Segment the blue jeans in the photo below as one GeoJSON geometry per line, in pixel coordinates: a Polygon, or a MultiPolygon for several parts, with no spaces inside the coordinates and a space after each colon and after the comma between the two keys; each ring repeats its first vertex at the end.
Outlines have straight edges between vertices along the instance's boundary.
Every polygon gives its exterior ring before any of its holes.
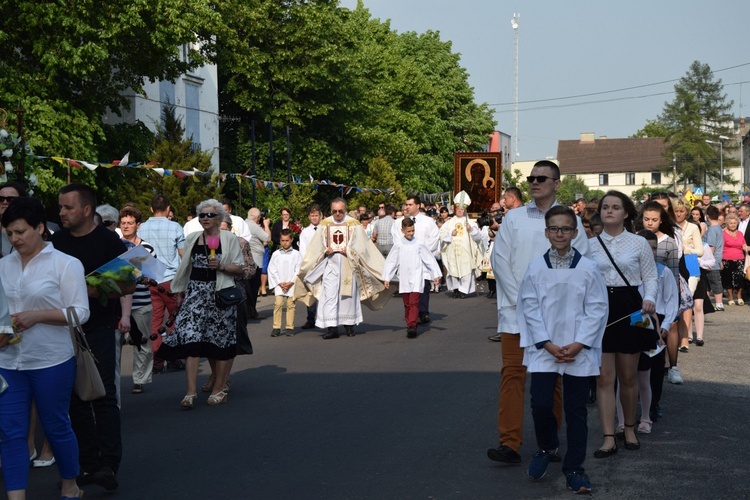
{"type": "Polygon", "coordinates": [[[29,462],[28,436],[29,430],[31,402],[35,401],[42,426],[55,458],[61,477],[65,479],[74,479],[78,474],[78,445],[68,414],[76,370],[75,357],[62,363],[48,368],[31,370],[8,370],[0,368],[0,373],[7,381],[9,385],[8,389],[0,395],[0,451],[6,491],[25,490],[28,482],[29,462]]]}
{"type": "MultiPolygon", "coordinates": [[[[567,429],[567,440],[568,448],[563,461],[562,472],[567,475],[572,472],[584,472],[582,465],[585,459],[588,429],[587,424],[587,410],[586,405],[589,393],[589,377],[580,377],[564,374],[562,378],[563,394],[563,406],[567,429]]],[[[531,405],[538,447],[543,450],[550,451],[559,448],[558,423],[553,411],[553,405],[555,388],[559,374],[555,373],[531,373],[531,405]]]]}
{"type": "Polygon", "coordinates": [[[116,362],[116,352],[114,328],[105,326],[88,328],[84,325],[87,340],[98,363],[98,369],[102,379],[106,393],[102,398],[89,402],[84,402],[73,393],[70,406],[70,417],[80,450],[80,465],[83,471],[89,473],[96,472],[100,466],[106,465],[116,473],[119,467],[122,455],[121,420],[116,394],[115,378],[116,362]]]}

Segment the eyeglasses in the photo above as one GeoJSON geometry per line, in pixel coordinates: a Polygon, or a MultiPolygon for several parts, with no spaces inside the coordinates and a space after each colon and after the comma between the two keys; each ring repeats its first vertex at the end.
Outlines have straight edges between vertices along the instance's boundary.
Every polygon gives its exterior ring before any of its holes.
{"type": "Polygon", "coordinates": [[[108,227],[109,227],[115,224],[115,221],[109,220],[103,220],[102,223],[103,226],[108,227]]]}
{"type": "Polygon", "coordinates": [[[551,233],[561,233],[567,235],[572,233],[576,228],[567,226],[557,227],[559,226],[550,226],[546,229],[551,233]]]}
{"type": "Polygon", "coordinates": [[[344,214],[345,212],[345,210],[332,210],[331,212],[334,214],[344,214]]]}
{"type": "Polygon", "coordinates": [[[218,215],[219,214],[210,212],[208,213],[202,213],[198,214],[198,216],[200,219],[208,217],[209,218],[214,218],[218,216],[218,215]]]}
{"type": "Polygon", "coordinates": [[[558,180],[560,178],[556,178],[543,175],[538,175],[540,176],[527,176],[526,179],[529,184],[531,184],[535,182],[536,181],[541,184],[550,179],[554,180],[558,180]]]}
{"type": "Polygon", "coordinates": [[[17,196],[0,196],[0,203],[7,202],[9,203],[13,201],[12,200],[17,198],[17,196]]]}

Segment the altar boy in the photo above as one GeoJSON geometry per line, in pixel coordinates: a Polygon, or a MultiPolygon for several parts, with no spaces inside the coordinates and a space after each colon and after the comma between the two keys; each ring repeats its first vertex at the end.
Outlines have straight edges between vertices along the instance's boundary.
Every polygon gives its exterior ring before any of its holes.
{"type": "Polygon", "coordinates": [[[545,213],[546,235],[552,247],[543,256],[531,262],[519,288],[517,314],[520,331],[520,346],[524,348],[524,364],[531,375],[531,405],[538,447],[529,467],[528,475],[536,480],[543,477],[552,458],[556,456],[559,440],[557,433],[558,425],[552,409],[556,382],[562,376],[564,409],[567,428],[567,448],[562,467],[567,486],[575,493],[591,492],[591,485],[582,465],[585,457],[587,442],[587,402],[589,391],[589,376],[599,375],[602,339],[608,314],[608,300],[605,284],[595,262],[584,257],[570,244],[577,235],[577,217],[571,208],[557,205],[545,213]]]}
{"type": "Polygon", "coordinates": [[[294,281],[300,267],[302,259],[300,252],[292,248],[292,233],[290,229],[282,229],[280,239],[281,247],[273,253],[268,266],[268,287],[275,289],[275,303],[274,307],[272,337],[277,337],[284,334],[288,336],[294,336],[294,318],[295,312],[294,281]],[[286,307],[286,322],[285,329],[282,329],[282,314],[286,307]]]}
{"type": "Polygon", "coordinates": [[[404,304],[408,338],[416,338],[420,294],[423,290],[424,284],[424,272],[426,270],[433,282],[438,285],[442,276],[442,272],[434,256],[427,247],[425,243],[415,238],[415,222],[410,218],[406,217],[401,221],[402,231],[405,238],[400,245],[394,245],[386,259],[383,271],[384,287],[389,288],[391,280],[398,271],[399,288],[404,304]]]}

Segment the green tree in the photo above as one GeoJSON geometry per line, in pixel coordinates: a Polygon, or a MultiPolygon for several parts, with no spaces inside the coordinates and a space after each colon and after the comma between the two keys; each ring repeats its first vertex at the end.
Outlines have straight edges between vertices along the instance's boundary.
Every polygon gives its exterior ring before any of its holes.
{"type": "MultiPolygon", "coordinates": [[[[219,18],[209,0],[124,0],[116,2],[41,2],[34,0],[0,2],[0,18],[4,20],[0,35],[0,44],[5,48],[0,63],[0,104],[13,114],[19,103],[25,110],[26,139],[36,154],[91,159],[96,156],[97,146],[105,137],[101,117],[109,109],[117,112],[127,104],[121,93],[129,88],[139,93],[145,80],[172,79],[204,62],[214,49],[212,36],[219,28],[219,18]],[[199,47],[186,56],[181,49],[183,47],[199,47]]],[[[40,169],[34,173],[39,179],[39,190],[56,189],[56,182],[48,182],[48,174],[40,169]]]]}
{"type": "MultiPolygon", "coordinates": [[[[150,213],[150,200],[156,194],[163,194],[168,197],[178,217],[183,220],[186,215],[194,210],[197,204],[205,199],[220,197],[220,192],[217,175],[212,177],[195,175],[182,178],[174,173],[162,176],[153,170],[144,170],[116,169],[123,173],[125,182],[117,192],[117,196],[110,202],[117,207],[128,201],[133,202],[146,214],[150,213]]],[[[181,119],[176,117],[174,105],[165,105],[162,110],[162,118],[154,138],[154,150],[147,156],[147,161],[159,163],[155,167],[173,171],[178,170],[208,172],[210,167],[211,154],[194,149],[191,139],[184,139],[184,129],[181,119]]]]}
{"type": "Polygon", "coordinates": [[[670,131],[666,123],[658,119],[648,120],[644,127],[631,136],[631,138],[663,137],[667,137],[670,131]]]}
{"type": "Polygon", "coordinates": [[[586,185],[584,181],[574,176],[566,176],[561,180],[561,185],[557,193],[556,197],[559,203],[568,205],[573,203],[580,195],[588,199],[589,188],[586,185]]]}
{"type": "MultiPolygon", "coordinates": [[[[727,100],[721,80],[715,78],[709,66],[694,60],[686,74],[675,86],[675,99],[665,104],[659,120],[667,130],[665,137],[668,146],[665,155],[665,171],[671,170],[672,160],[676,161],[679,182],[705,185],[710,180],[716,180],[720,178],[719,157],[715,148],[705,140],[719,141],[719,136],[730,136],[731,117],[728,113],[734,101],[727,100]]],[[[725,182],[733,181],[725,175],[725,182]]],[[[731,144],[727,144],[727,150],[731,149],[731,144]]]]}
{"type": "Polygon", "coordinates": [[[374,188],[391,188],[396,191],[390,194],[380,193],[356,193],[348,199],[348,205],[352,207],[362,205],[372,209],[380,203],[389,203],[399,206],[406,200],[406,196],[400,183],[396,177],[396,173],[386,159],[378,157],[371,160],[368,169],[368,174],[363,181],[363,186],[374,188]]]}

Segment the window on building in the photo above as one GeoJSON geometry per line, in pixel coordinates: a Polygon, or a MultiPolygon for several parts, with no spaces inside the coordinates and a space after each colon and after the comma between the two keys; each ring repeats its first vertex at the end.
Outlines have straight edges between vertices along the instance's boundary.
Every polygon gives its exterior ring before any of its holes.
{"type": "Polygon", "coordinates": [[[186,137],[192,140],[193,144],[200,144],[200,90],[199,86],[189,83],[185,83],[185,99],[186,104],[185,127],[185,133],[186,137]]]}
{"type": "Polygon", "coordinates": [[[635,183],[635,173],[633,172],[627,172],[625,175],[626,185],[634,185],[635,183]]]}
{"type": "Polygon", "coordinates": [[[599,177],[599,185],[602,186],[606,186],[609,184],[608,179],[608,174],[600,174],[599,177]]]}
{"type": "Polygon", "coordinates": [[[651,177],[651,184],[662,184],[661,176],[661,172],[652,172],[651,177]]]}

